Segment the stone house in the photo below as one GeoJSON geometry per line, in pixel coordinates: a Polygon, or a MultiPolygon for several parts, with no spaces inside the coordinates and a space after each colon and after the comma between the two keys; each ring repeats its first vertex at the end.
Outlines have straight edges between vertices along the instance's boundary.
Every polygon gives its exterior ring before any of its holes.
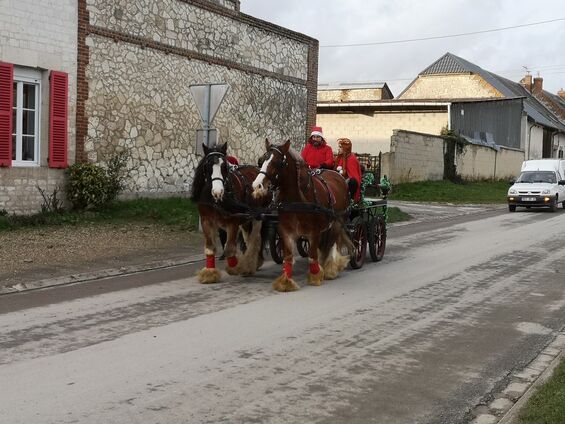
{"type": "Polygon", "coordinates": [[[158,195],[187,192],[192,182],[192,175],[197,163],[196,130],[202,127],[200,116],[189,90],[189,84],[226,83],[230,88],[214,122],[221,142],[228,142],[230,152],[244,163],[254,163],[264,147],[264,137],[279,140],[290,138],[299,149],[315,120],[318,55],[317,40],[241,13],[239,0],[168,0],[156,2],[145,0],[54,0],[44,4],[29,0],[0,4],[0,208],[17,214],[39,211],[42,201],[37,185],[48,192],[63,185],[66,167],[76,161],[90,161],[104,164],[118,152],[127,152],[129,173],[127,195],[158,195]]]}
{"type": "Polygon", "coordinates": [[[334,146],[337,138],[347,136],[353,140],[356,152],[375,154],[390,151],[394,130],[402,130],[424,134],[439,135],[443,129],[452,129],[476,145],[501,146],[522,151],[525,158],[560,157],[565,149],[565,94],[555,95],[542,90],[542,78],[525,79],[517,83],[496,75],[448,52],[422,71],[397,98],[393,99],[384,83],[368,85],[318,86],[317,123],[322,126],[330,144],[334,146]],[[383,91],[370,91],[381,86],[383,91]]]}
{"type": "Polygon", "coordinates": [[[528,159],[560,157],[565,149],[565,121],[546,104],[560,101],[558,96],[542,91],[542,78],[535,78],[532,85],[531,76],[527,76],[521,83],[514,82],[488,71],[453,54],[447,53],[419,74],[397,98],[402,101],[436,101],[477,103],[480,107],[461,109],[450,108],[448,120],[452,129],[459,131],[465,136],[475,140],[481,132],[485,140],[489,139],[493,144],[518,148],[524,151],[524,157],[528,159]],[[515,119],[518,102],[520,119],[515,119]],[[493,104],[487,100],[499,101],[493,104]],[[485,105],[492,109],[487,112],[485,105]]]}

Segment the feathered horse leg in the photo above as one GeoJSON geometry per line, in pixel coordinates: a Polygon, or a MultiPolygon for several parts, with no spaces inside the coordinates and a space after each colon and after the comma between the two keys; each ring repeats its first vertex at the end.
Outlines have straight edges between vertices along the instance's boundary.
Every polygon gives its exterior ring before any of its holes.
{"type": "Polygon", "coordinates": [[[221,273],[215,266],[216,243],[215,243],[217,228],[212,222],[204,216],[201,211],[203,234],[204,232],[205,244],[206,267],[201,269],[197,274],[200,283],[205,284],[218,283],[221,278],[221,273]]]}

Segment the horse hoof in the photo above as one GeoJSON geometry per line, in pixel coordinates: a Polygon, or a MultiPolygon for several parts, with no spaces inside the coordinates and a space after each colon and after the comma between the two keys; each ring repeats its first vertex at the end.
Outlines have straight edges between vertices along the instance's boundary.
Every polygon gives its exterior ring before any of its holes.
{"type": "Polygon", "coordinates": [[[307,279],[309,285],[316,286],[320,286],[322,283],[324,279],[324,271],[320,266],[320,270],[318,273],[314,274],[308,272],[307,279]]]}
{"type": "Polygon", "coordinates": [[[273,282],[273,286],[274,290],[281,292],[290,292],[295,291],[299,289],[299,287],[293,279],[289,278],[284,274],[279,277],[273,282]]]}
{"type": "Polygon", "coordinates": [[[240,275],[241,273],[239,266],[236,265],[235,267],[226,266],[225,270],[227,274],[232,275],[240,275]]]}
{"type": "Polygon", "coordinates": [[[210,284],[217,283],[219,282],[221,278],[221,274],[219,270],[215,268],[203,268],[197,274],[199,282],[203,284],[210,284]]]}

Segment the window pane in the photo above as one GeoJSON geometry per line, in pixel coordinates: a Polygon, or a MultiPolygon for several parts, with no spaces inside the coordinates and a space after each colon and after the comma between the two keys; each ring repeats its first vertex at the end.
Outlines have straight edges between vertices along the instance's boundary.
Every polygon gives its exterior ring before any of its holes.
{"type": "Polygon", "coordinates": [[[24,136],[23,138],[22,136],[22,160],[25,161],[34,161],[35,159],[35,137],[28,137],[24,136]]]}
{"type": "Polygon", "coordinates": [[[23,108],[28,109],[35,109],[35,94],[36,86],[31,84],[23,84],[23,108]]]}
{"type": "Polygon", "coordinates": [[[13,84],[13,107],[15,108],[17,105],[17,84],[15,81],[13,84]]]}
{"type": "Polygon", "coordinates": [[[22,134],[25,135],[31,135],[31,136],[35,135],[35,112],[33,111],[25,111],[24,109],[23,113],[23,117],[22,134]]]}
{"type": "Polygon", "coordinates": [[[16,160],[16,137],[14,134],[12,137],[12,160],[16,160]]]}

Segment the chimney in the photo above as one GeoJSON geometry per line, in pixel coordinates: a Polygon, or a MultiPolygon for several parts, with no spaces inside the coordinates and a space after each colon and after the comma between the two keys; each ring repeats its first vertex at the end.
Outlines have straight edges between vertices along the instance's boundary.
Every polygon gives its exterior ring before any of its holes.
{"type": "Polygon", "coordinates": [[[558,91],[557,94],[561,99],[565,100],[565,91],[562,89],[558,91]]]}
{"type": "Polygon", "coordinates": [[[531,74],[527,74],[520,82],[526,89],[527,90],[530,92],[532,91],[532,76],[531,74]]]}
{"type": "Polygon", "coordinates": [[[533,94],[541,94],[541,93],[543,89],[543,78],[539,77],[535,77],[533,81],[533,88],[532,90],[533,94]]]}

